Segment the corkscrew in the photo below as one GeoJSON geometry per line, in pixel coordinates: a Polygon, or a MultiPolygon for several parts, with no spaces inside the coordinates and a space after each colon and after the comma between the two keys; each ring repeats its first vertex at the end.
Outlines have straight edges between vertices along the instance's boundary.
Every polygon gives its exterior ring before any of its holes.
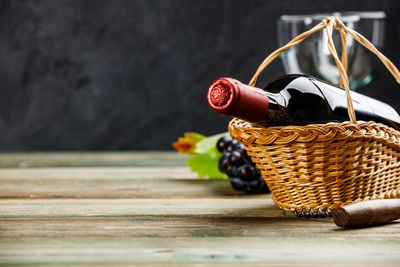
{"type": "Polygon", "coordinates": [[[364,201],[340,207],[330,210],[329,208],[325,210],[319,208],[316,212],[312,209],[308,210],[304,209],[300,211],[294,211],[294,214],[298,217],[315,218],[322,217],[320,218],[333,217],[335,224],[340,227],[356,227],[380,224],[395,220],[400,219],[400,199],[380,199],[376,200],[364,201]]]}
{"type": "Polygon", "coordinates": [[[294,213],[297,217],[314,218],[321,218],[332,217],[332,210],[328,209],[324,209],[318,208],[315,212],[312,208],[308,210],[307,209],[303,209],[300,211],[296,211],[295,209],[294,213]]]}

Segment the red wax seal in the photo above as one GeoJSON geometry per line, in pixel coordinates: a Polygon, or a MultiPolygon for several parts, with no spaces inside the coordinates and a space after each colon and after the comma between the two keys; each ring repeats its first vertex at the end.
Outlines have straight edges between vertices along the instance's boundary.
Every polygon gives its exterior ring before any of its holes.
{"type": "Polygon", "coordinates": [[[215,111],[219,113],[223,112],[227,109],[230,109],[233,100],[236,96],[235,80],[230,78],[219,78],[212,83],[209,87],[207,93],[207,101],[210,107],[215,111]]]}
{"type": "Polygon", "coordinates": [[[232,94],[231,91],[230,87],[227,86],[225,81],[219,81],[219,83],[213,85],[210,91],[210,99],[212,104],[216,106],[224,106],[228,101],[232,94]]]}

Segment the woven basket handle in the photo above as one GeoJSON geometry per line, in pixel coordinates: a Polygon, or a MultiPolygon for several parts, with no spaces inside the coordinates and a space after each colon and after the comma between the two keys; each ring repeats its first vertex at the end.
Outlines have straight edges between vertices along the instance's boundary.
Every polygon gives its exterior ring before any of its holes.
{"type": "Polygon", "coordinates": [[[339,86],[344,87],[347,97],[348,114],[351,122],[356,124],[356,118],[350,95],[349,82],[347,74],[347,56],[346,37],[346,33],[350,34],[357,41],[377,56],[395,78],[400,85],[400,72],[388,58],[378,51],[376,47],[363,36],[357,32],[345,26],[341,20],[335,17],[330,17],[325,18],[325,19],[311,29],[299,35],[293,39],[284,46],[271,53],[260,65],[249,83],[250,86],[254,86],[259,76],[268,65],[283,52],[289,48],[298,44],[304,40],[310,35],[320,30],[325,28],[328,39],[328,48],[334,59],[339,72],[340,78],[339,86]],[[332,39],[332,33],[334,29],[339,31],[341,39],[342,51],[341,59],[340,61],[332,39]]]}

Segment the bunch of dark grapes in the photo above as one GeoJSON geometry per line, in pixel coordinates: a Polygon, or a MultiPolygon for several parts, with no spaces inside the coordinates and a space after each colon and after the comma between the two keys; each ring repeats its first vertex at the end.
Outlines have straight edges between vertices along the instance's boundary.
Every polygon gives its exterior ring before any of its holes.
{"type": "Polygon", "coordinates": [[[262,177],[260,171],[251,160],[244,149],[243,145],[229,137],[222,137],[217,142],[217,149],[224,154],[219,161],[219,170],[229,176],[232,187],[236,190],[254,194],[261,193],[266,193],[271,192],[262,177]]]}

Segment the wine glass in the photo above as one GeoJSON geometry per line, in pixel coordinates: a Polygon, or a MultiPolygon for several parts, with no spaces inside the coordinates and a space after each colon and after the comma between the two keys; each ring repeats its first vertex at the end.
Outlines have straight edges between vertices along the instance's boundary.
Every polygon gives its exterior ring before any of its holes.
{"type": "MultiPolygon", "coordinates": [[[[349,28],[353,29],[361,34],[379,49],[383,47],[385,13],[380,11],[374,12],[337,12],[330,14],[290,15],[281,15],[278,24],[278,38],[279,46],[282,46],[298,35],[310,29],[328,16],[333,16],[337,17],[349,28]]],[[[281,56],[284,69],[287,74],[294,73],[299,73],[308,74],[329,82],[335,84],[339,84],[339,74],[335,62],[328,49],[326,32],[321,30],[311,35],[301,43],[285,51],[281,56]]],[[[355,90],[369,83],[372,79],[372,71],[374,63],[372,58],[372,54],[349,35],[347,33],[348,74],[351,90],[355,90]]],[[[339,56],[341,55],[341,47],[340,34],[335,30],[332,37],[339,56]]]]}

